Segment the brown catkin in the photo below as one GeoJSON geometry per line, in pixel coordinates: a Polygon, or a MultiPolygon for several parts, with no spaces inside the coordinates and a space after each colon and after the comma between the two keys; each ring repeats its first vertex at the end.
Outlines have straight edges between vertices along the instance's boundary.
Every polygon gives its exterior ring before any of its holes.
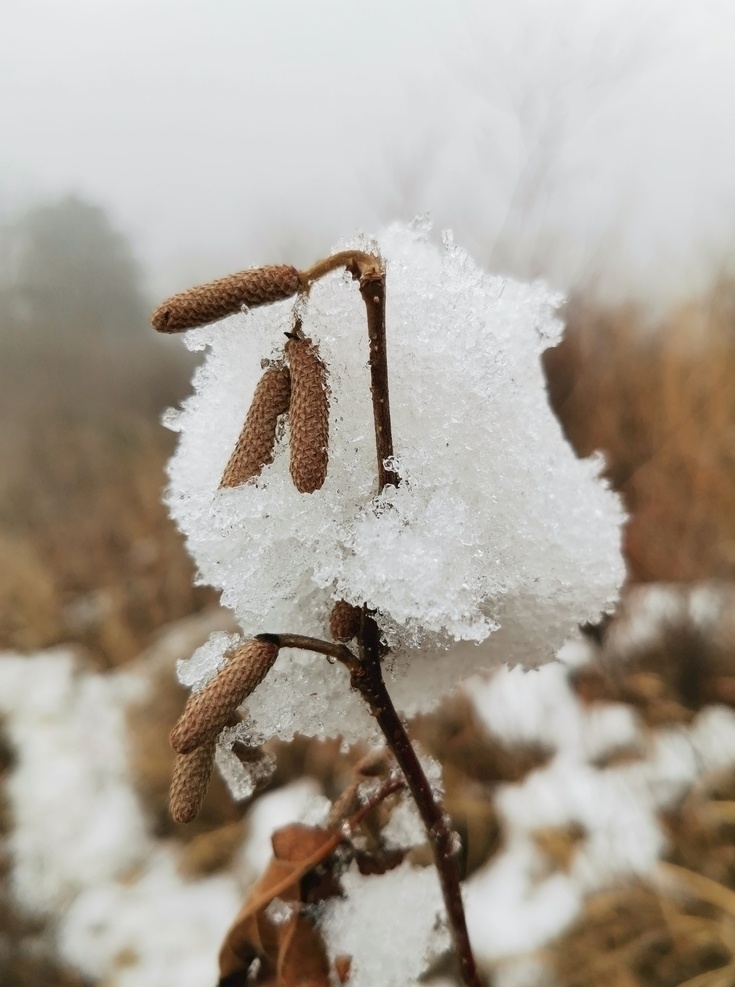
{"type": "Polygon", "coordinates": [[[171,745],[179,754],[187,754],[218,735],[235,711],[245,699],[261,682],[276,660],[278,653],[278,646],[270,641],[256,639],[234,647],[227,652],[227,663],[199,692],[190,696],[185,709],[171,733],[170,739],[171,745]]]}
{"type": "Polygon", "coordinates": [[[290,265],[272,265],[236,273],[203,285],[197,286],[169,298],[154,311],[151,319],[153,327],[159,332],[176,333],[217,321],[240,310],[244,306],[252,308],[291,297],[300,289],[299,271],[290,265]]]}
{"type": "Polygon", "coordinates": [[[325,366],[319,357],[317,348],[311,340],[304,338],[293,338],[285,345],[291,372],[291,398],[289,410],[290,426],[290,472],[297,490],[302,493],[311,493],[321,488],[326,477],[328,461],[329,409],[325,366]]]}
{"type": "Polygon", "coordinates": [[[172,819],[178,823],[188,823],[194,820],[198,814],[207,792],[213,768],[216,743],[216,737],[203,744],[189,754],[179,754],[176,759],[170,791],[169,808],[172,819]]]}
{"type": "Polygon", "coordinates": [[[332,638],[337,641],[345,643],[355,638],[360,629],[361,609],[343,600],[338,600],[334,605],[330,614],[329,627],[332,638]]]}
{"type": "Polygon", "coordinates": [[[288,411],[290,396],[290,374],[285,366],[266,370],[256,388],[243,428],[220,481],[220,487],[233,487],[243,484],[260,473],[264,466],[272,462],[274,452],[278,417],[288,411]]]}

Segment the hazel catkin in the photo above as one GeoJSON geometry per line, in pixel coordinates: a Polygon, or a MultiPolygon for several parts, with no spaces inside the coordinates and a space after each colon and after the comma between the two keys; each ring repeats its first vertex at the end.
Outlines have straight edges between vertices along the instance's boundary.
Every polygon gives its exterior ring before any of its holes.
{"type": "Polygon", "coordinates": [[[278,417],[288,411],[290,398],[290,374],[285,366],[266,369],[257,386],[243,427],[237,442],[223,473],[220,483],[221,488],[238,486],[259,475],[263,468],[273,460],[278,417]]]}
{"type": "Polygon", "coordinates": [[[345,643],[356,637],[360,630],[361,614],[361,609],[343,600],[338,600],[334,605],[330,613],[329,624],[330,633],[333,639],[339,642],[345,643]]]}
{"type": "Polygon", "coordinates": [[[329,409],[325,366],[319,356],[317,346],[308,338],[291,338],[285,346],[291,372],[291,397],[289,409],[290,427],[290,473],[297,490],[302,493],[311,493],[321,488],[326,478],[328,461],[329,409]]]}
{"type": "Polygon", "coordinates": [[[191,695],[181,716],[171,733],[170,739],[171,745],[179,754],[187,754],[219,734],[237,708],[257,687],[275,662],[279,650],[276,644],[269,640],[253,639],[228,650],[226,665],[197,693],[191,695]]]}
{"type": "Polygon", "coordinates": [[[244,306],[253,308],[291,297],[300,289],[300,279],[298,270],[290,265],[271,265],[236,273],[203,285],[197,286],[175,295],[163,302],[154,312],[151,319],[153,327],[159,332],[176,333],[214,322],[238,311],[244,306]]]}
{"type": "Polygon", "coordinates": [[[207,792],[213,768],[216,743],[216,738],[212,738],[188,754],[178,754],[175,763],[169,798],[169,811],[174,821],[180,823],[188,823],[194,820],[198,814],[207,792]]]}

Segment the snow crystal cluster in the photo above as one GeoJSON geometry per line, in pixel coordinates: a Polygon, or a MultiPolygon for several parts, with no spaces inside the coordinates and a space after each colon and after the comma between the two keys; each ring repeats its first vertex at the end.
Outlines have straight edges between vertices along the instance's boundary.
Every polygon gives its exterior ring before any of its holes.
{"type": "Polygon", "coordinates": [[[150,684],[142,672],[89,673],[75,653],[60,649],[31,656],[0,653],[0,720],[15,759],[5,790],[12,827],[5,846],[10,864],[8,891],[17,907],[33,915],[52,919],[55,943],[62,961],[80,972],[88,982],[103,982],[110,987],[200,987],[215,982],[217,951],[242,899],[242,882],[229,873],[188,881],[180,873],[181,850],[174,843],[156,840],[150,830],[150,820],[135,791],[129,757],[128,711],[146,697],[150,684]]]}
{"type": "MultiPolygon", "coordinates": [[[[478,669],[502,662],[531,666],[549,660],[578,621],[594,618],[614,601],[623,573],[620,545],[621,506],[599,477],[601,460],[577,460],[549,407],[540,362],[541,351],[557,342],[562,330],[555,313],[561,299],[541,283],[522,283],[486,274],[445,234],[443,248],[430,243],[427,223],[391,227],[375,242],[361,238],[337,246],[380,252],[387,269],[387,335],[395,459],[402,482],[378,495],[364,304],[349,276],[336,271],[316,284],[301,315],[305,334],[316,341],[329,373],[330,403],[329,469],[324,487],[312,494],[298,494],[288,472],[288,426],[279,440],[274,460],[257,479],[237,488],[219,490],[219,481],[238,436],[263,365],[282,358],[284,335],[293,326],[294,304],[286,302],[243,313],[187,334],[189,346],[209,351],[195,378],[195,394],[165,422],[181,436],[170,465],[169,508],[185,536],[203,581],[221,589],[223,603],[233,609],[245,634],[292,632],[325,637],[328,613],[336,598],[373,607],[389,647],[388,683],[398,707],[407,714],[430,707],[460,680],[478,669]]],[[[355,739],[373,734],[369,719],[347,687],[346,672],[315,655],[285,651],[248,704],[251,729],[288,738],[296,731],[355,739]]],[[[226,646],[224,638],[207,645],[180,674],[184,682],[197,688],[217,669],[226,646]]]]}
{"type": "MultiPolygon", "coordinates": [[[[519,781],[499,786],[493,799],[504,833],[502,850],[468,880],[466,891],[467,924],[478,963],[493,974],[498,987],[545,987],[550,979],[544,954],[530,955],[564,932],[579,915],[587,896],[633,876],[656,879],[656,865],[667,849],[667,836],[658,813],[672,810],[707,774],[731,769],[735,763],[735,713],[721,706],[708,706],[690,723],[649,731],[627,703],[586,704],[573,692],[568,671],[594,660],[594,646],[578,637],[560,649],[559,661],[528,675],[520,669],[500,669],[484,681],[474,680],[466,691],[489,734],[510,743],[539,743],[551,751],[549,761],[519,781]],[[551,867],[535,837],[538,831],[575,825],[583,835],[567,868],[551,867]],[[632,756],[600,768],[600,758],[625,751],[632,756]]],[[[645,626],[652,636],[663,615],[661,587],[650,591],[653,597],[640,612],[636,634],[645,626]]],[[[673,593],[667,600],[669,609],[676,603],[673,593]]]]}

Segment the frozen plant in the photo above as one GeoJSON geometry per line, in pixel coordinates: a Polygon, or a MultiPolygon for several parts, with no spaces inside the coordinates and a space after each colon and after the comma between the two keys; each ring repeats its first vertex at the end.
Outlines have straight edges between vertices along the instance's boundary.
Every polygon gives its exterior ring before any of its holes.
{"type": "Polygon", "coordinates": [[[406,734],[400,715],[429,708],[462,678],[494,662],[536,664],[550,659],[573,627],[613,604],[624,571],[619,550],[620,506],[599,477],[600,462],[576,460],[548,406],[539,355],[561,335],[555,309],[561,300],[542,285],[488,277],[445,235],[443,250],[430,243],[425,224],[390,228],[376,243],[361,237],[304,272],[284,264],[255,269],[179,294],[161,305],[152,318],[160,332],[190,331],[190,346],[211,349],[195,380],[195,394],[166,423],[182,434],[170,468],[169,505],[205,581],[217,586],[242,625],[244,639],[218,635],[181,667],[181,680],[195,689],[171,739],[178,755],[171,809],[180,820],[193,818],[205,794],[218,737],[224,729],[231,748],[233,728],[251,745],[266,736],[302,734],[372,739],[379,727],[405,776],[432,844],[451,930],[465,983],[479,982],[467,936],[456,865],[455,836],[406,734]],[[362,316],[350,281],[357,281],[365,308],[362,316]],[[362,709],[351,696],[345,677],[364,700],[362,709]]]}

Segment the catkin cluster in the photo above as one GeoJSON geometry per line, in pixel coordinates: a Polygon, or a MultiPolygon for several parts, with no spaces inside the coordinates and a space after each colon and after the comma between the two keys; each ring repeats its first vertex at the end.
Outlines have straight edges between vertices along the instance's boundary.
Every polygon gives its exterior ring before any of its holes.
{"type": "Polygon", "coordinates": [[[198,692],[190,696],[184,711],[171,732],[170,741],[177,754],[170,794],[170,813],[176,822],[189,822],[195,818],[205,797],[211,775],[217,738],[242,703],[260,683],[274,664],[278,655],[278,646],[271,640],[258,638],[228,649],[225,666],[198,692]]]}
{"type": "Polygon", "coordinates": [[[360,631],[362,612],[361,608],[355,606],[343,600],[337,600],[330,613],[329,626],[330,633],[333,639],[342,643],[346,643],[355,638],[360,631]]]}
{"type": "MultiPolygon", "coordinates": [[[[313,342],[300,334],[300,322],[286,346],[287,366],[269,368],[258,383],[243,428],[221,478],[220,487],[234,487],[245,483],[257,476],[273,459],[279,419],[287,414],[290,421],[291,439],[290,472],[297,491],[310,494],[321,488],[326,478],[328,459],[329,413],[326,369],[313,342]]],[[[237,273],[193,288],[168,299],[153,312],[152,325],[160,332],[175,333],[208,324],[232,314],[245,307],[252,308],[292,297],[303,287],[300,272],[290,265],[272,265],[237,273]]]]}
{"type": "MultiPolygon", "coordinates": [[[[273,459],[280,418],[287,415],[290,423],[290,472],[297,491],[308,494],[320,489],[326,478],[328,460],[329,410],[326,368],[313,341],[303,336],[298,321],[286,345],[284,364],[267,368],[256,388],[243,428],[219,482],[221,488],[240,486],[257,476],[273,459]]],[[[196,818],[206,793],[212,772],[217,739],[222,729],[232,720],[237,709],[263,679],[277,658],[278,646],[268,639],[255,639],[227,651],[225,665],[201,691],[191,696],[183,713],[171,733],[171,745],[177,753],[170,794],[170,812],[176,822],[188,822],[196,818]]],[[[247,307],[256,307],[292,297],[302,288],[302,276],[291,265],[274,265],[242,272],[191,289],[166,300],[152,315],[152,324],[159,332],[174,333],[209,324],[247,307]]]]}
{"type": "Polygon", "coordinates": [[[258,475],[273,459],[279,417],[287,413],[290,424],[290,472],[296,489],[302,493],[312,493],[321,488],[326,478],[328,462],[329,408],[325,366],[313,341],[300,336],[292,336],[285,347],[288,366],[267,369],[257,385],[243,428],[220,481],[220,487],[236,487],[258,475]]]}

